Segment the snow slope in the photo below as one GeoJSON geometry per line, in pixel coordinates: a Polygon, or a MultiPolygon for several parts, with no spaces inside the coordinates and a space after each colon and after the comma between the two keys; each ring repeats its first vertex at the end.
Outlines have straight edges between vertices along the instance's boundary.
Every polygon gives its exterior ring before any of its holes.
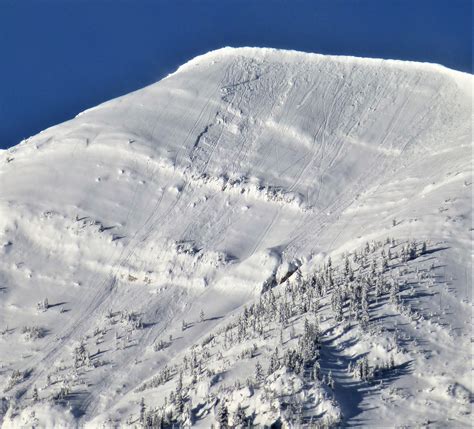
{"type": "MultiPolygon", "coordinates": [[[[410,370],[393,382],[417,405],[403,408],[403,415],[389,407],[383,396],[349,384],[336,365],[336,390],[359,398],[358,407],[343,395],[333,401],[331,410],[339,403],[348,425],[411,425],[429,420],[442,427],[447,424],[431,404],[443,404],[452,426],[469,425],[469,417],[460,414],[435,387],[443,383],[462,386],[472,396],[471,331],[472,275],[472,76],[430,64],[330,56],[254,48],[225,48],[195,58],[158,83],[83,112],[71,121],[55,126],[0,154],[0,385],[4,389],[0,420],[16,426],[35,408],[39,425],[98,425],[110,418],[109,425],[123,423],[138,410],[136,388],[185,353],[269,288],[286,279],[296,268],[305,273],[332,257],[393,236],[399,244],[412,239],[429,242],[433,261],[419,260],[420,268],[433,263],[436,296],[421,302],[424,313],[443,314],[450,334],[426,328],[409,334],[429,343],[412,349],[416,355],[424,347],[436,355],[423,364],[412,357],[410,370]],[[72,350],[83,340],[98,363],[96,369],[80,372],[72,370],[72,350]],[[67,385],[67,395],[53,401],[60,384],[67,385]],[[166,349],[157,351],[156,343],[170,339],[166,349]],[[32,403],[34,385],[41,400],[32,403]],[[36,308],[47,297],[46,311],[36,308]],[[183,320],[192,326],[182,331],[183,320]],[[201,309],[206,316],[199,324],[201,309]]],[[[337,345],[328,337],[328,347],[321,355],[330,366],[336,362],[327,352],[337,345]]],[[[158,405],[165,395],[158,390],[152,400],[158,405]]],[[[212,422],[203,418],[194,420],[204,428],[212,422]]]]}

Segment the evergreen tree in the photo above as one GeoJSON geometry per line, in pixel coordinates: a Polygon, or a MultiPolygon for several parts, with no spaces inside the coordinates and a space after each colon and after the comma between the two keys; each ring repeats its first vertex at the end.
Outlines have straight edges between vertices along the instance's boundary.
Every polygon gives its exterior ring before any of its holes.
{"type": "Polygon", "coordinates": [[[336,289],[333,293],[331,301],[333,311],[335,315],[335,319],[338,323],[339,322],[343,320],[343,305],[341,293],[340,289],[336,289]]]}
{"type": "Polygon", "coordinates": [[[267,375],[271,375],[272,374],[279,369],[279,362],[278,353],[278,349],[275,349],[275,352],[271,355],[270,360],[269,367],[267,373],[267,375]]]}
{"type": "Polygon", "coordinates": [[[191,427],[193,424],[193,417],[191,407],[188,403],[184,408],[182,412],[181,413],[180,422],[182,426],[182,427],[187,428],[191,427]]]}
{"type": "Polygon", "coordinates": [[[229,416],[228,409],[224,402],[222,401],[221,401],[218,408],[217,415],[217,420],[220,429],[228,429],[229,427],[229,416]]]}
{"type": "Polygon", "coordinates": [[[377,265],[376,260],[377,259],[373,259],[371,265],[371,273],[374,277],[376,273],[376,271],[377,265]]]}
{"type": "Polygon", "coordinates": [[[246,424],[246,416],[245,412],[239,403],[233,418],[233,423],[235,427],[239,429],[241,428],[245,428],[246,424]]]}
{"type": "Polygon", "coordinates": [[[390,359],[390,369],[394,369],[395,367],[395,362],[393,354],[391,354],[390,359]]]}
{"type": "Polygon", "coordinates": [[[183,384],[183,374],[181,370],[178,375],[178,378],[176,388],[176,394],[178,394],[182,392],[183,384]]]}
{"type": "Polygon", "coordinates": [[[257,361],[255,369],[255,379],[257,383],[261,383],[264,379],[264,374],[263,369],[259,361],[257,361]]]}
{"type": "Polygon", "coordinates": [[[146,407],[144,398],[142,397],[140,401],[139,408],[139,420],[142,425],[146,424],[145,423],[146,407]]]}
{"type": "Polygon", "coordinates": [[[74,349],[73,353],[74,365],[76,369],[80,367],[89,363],[90,363],[90,356],[83,341],[81,341],[81,343],[76,347],[74,349]]]}
{"type": "Polygon", "coordinates": [[[182,391],[178,391],[180,392],[176,394],[174,398],[176,413],[181,416],[183,413],[185,409],[185,406],[186,402],[184,398],[183,393],[182,391]]]}
{"type": "Polygon", "coordinates": [[[313,380],[321,380],[321,374],[320,365],[318,361],[317,361],[313,367],[313,369],[312,376],[313,380]]]}
{"type": "Polygon", "coordinates": [[[361,311],[360,316],[361,328],[366,329],[369,322],[370,317],[369,316],[369,311],[367,283],[365,281],[362,285],[361,292],[361,311]]]}
{"type": "Polygon", "coordinates": [[[375,289],[374,294],[375,292],[375,297],[378,298],[382,295],[383,289],[383,285],[381,277],[378,277],[376,280],[375,285],[375,289]]]}
{"type": "Polygon", "coordinates": [[[356,263],[358,262],[359,258],[357,252],[357,250],[355,250],[353,256],[353,262],[356,263]]]}
{"type": "Polygon", "coordinates": [[[406,262],[408,258],[406,248],[405,250],[405,246],[402,246],[401,250],[400,251],[400,258],[401,262],[406,262]]]}
{"type": "Polygon", "coordinates": [[[348,256],[346,255],[344,263],[344,269],[343,273],[346,278],[348,277],[351,266],[350,268],[350,262],[348,256]]]}
{"type": "Polygon", "coordinates": [[[416,259],[417,255],[416,248],[417,250],[416,242],[414,241],[411,243],[410,243],[408,255],[410,260],[416,259]]]}
{"type": "Polygon", "coordinates": [[[34,402],[37,402],[39,399],[38,390],[36,386],[34,386],[33,391],[33,393],[32,398],[34,402]]]}
{"type": "Polygon", "coordinates": [[[144,427],[148,429],[149,428],[153,428],[154,421],[153,420],[153,414],[149,413],[148,412],[145,416],[145,420],[144,427]]]}
{"type": "Polygon", "coordinates": [[[354,368],[351,360],[348,365],[347,372],[352,375],[353,375],[354,371],[354,368]]]}
{"type": "Polygon", "coordinates": [[[358,360],[356,364],[356,374],[358,379],[363,381],[367,381],[370,377],[370,368],[368,362],[367,356],[364,356],[364,357],[358,360]]]}
{"type": "Polygon", "coordinates": [[[332,373],[331,369],[328,374],[328,384],[331,389],[334,390],[335,384],[332,374],[332,373]]]}
{"type": "Polygon", "coordinates": [[[427,245],[426,241],[423,241],[421,251],[421,255],[422,255],[426,254],[427,250],[427,245]]]}
{"type": "Polygon", "coordinates": [[[370,249],[369,242],[366,242],[364,250],[365,252],[365,254],[369,254],[370,253],[370,249]]]}
{"type": "Polygon", "coordinates": [[[397,304],[398,302],[398,295],[399,289],[397,281],[396,281],[392,279],[390,286],[390,302],[393,304],[397,304]]]}

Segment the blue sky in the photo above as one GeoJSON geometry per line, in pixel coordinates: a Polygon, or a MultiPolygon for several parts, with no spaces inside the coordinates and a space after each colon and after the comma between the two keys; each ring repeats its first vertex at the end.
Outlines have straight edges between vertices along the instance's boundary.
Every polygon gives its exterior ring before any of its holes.
{"type": "Polygon", "coordinates": [[[7,148],[51,125],[65,121],[84,109],[155,82],[194,56],[223,46],[262,46],[293,49],[313,52],[436,62],[459,70],[472,72],[472,0],[219,0],[0,0],[0,148],[7,148]]]}

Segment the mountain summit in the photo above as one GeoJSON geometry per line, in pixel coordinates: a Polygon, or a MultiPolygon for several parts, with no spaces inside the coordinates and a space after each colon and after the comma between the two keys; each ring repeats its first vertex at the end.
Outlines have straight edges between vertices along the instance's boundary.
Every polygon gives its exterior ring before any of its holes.
{"type": "Polygon", "coordinates": [[[472,76],[431,64],[320,55],[260,48],[224,48],[195,58],[158,83],[100,105],[0,153],[0,398],[0,420],[6,427],[29,423],[41,426],[185,426],[209,427],[217,422],[221,427],[278,424],[288,427],[358,424],[365,426],[434,424],[457,427],[470,424],[472,381],[470,349],[471,318],[472,76]]]}

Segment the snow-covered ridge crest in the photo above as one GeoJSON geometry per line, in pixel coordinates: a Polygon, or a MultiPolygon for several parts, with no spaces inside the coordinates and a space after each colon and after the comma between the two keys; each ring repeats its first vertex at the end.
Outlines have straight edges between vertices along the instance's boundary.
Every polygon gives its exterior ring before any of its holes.
{"type": "MultiPolygon", "coordinates": [[[[440,64],[425,62],[391,59],[384,59],[365,57],[319,54],[292,50],[258,47],[233,47],[227,46],[196,56],[179,67],[163,79],[166,79],[178,73],[200,65],[211,63],[221,60],[227,61],[238,56],[262,60],[273,58],[277,58],[281,61],[295,62],[296,61],[331,61],[363,65],[368,65],[374,67],[391,67],[423,70],[436,73],[442,73],[447,75],[454,79],[459,86],[466,92],[472,92],[473,78],[471,74],[448,68],[440,64]]],[[[79,116],[90,110],[95,109],[95,107],[81,112],[76,116],[79,116]]]]}
{"type": "Polygon", "coordinates": [[[293,50],[269,48],[265,47],[234,47],[226,46],[197,56],[182,65],[174,72],[169,75],[169,76],[197,65],[211,61],[214,61],[228,57],[242,56],[251,57],[257,59],[263,59],[273,56],[279,56],[282,60],[291,61],[325,61],[348,62],[354,64],[359,64],[370,65],[376,67],[384,66],[399,67],[405,67],[408,69],[424,69],[430,71],[443,73],[448,75],[457,80],[460,85],[466,90],[472,89],[472,75],[469,73],[458,71],[436,63],[391,59],[338,55],[332,55],[304,52],[293,50]]]}

